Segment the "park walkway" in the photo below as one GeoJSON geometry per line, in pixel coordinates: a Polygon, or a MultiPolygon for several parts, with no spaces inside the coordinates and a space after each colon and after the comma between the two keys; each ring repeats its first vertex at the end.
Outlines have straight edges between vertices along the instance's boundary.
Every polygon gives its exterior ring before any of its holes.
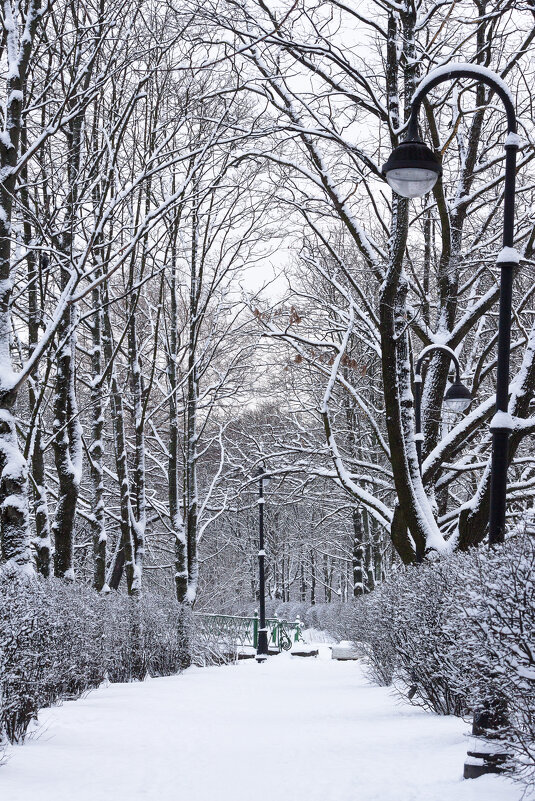
{"type": "Polygon", "coordinates": [[[357,663],[332,662],[325,647],[319,659],[278,656],[261,666],[250,660],[235,666],[190,670],[179,676],[100,688],[83,699],[40,713],[40,728],[26,745],[10,748],[8,764],[0,768],[0,798],[11,801],[266,801],[518,801],[521,792],[506,780],[492,776],[473,781],[462,781],[466,725],[457,719],[436,717],[400,703],[385,689],[369,685],[357,663]]]}

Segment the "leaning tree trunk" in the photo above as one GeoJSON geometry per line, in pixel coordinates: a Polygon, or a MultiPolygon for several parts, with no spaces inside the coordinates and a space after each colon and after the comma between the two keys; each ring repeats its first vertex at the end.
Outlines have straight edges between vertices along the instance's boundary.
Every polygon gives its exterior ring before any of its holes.
{"type": "Polygon", "coordinates": [[[413,478],[418,470],[416,447],[413,440],[406,441],[406,434],[403,417],[410,410],[402,408],[402,404],[413,403],[409,393],[410,381],[406,336],[404,329],[406,325],[405,303],[406,283],[402,279],[402,263],[406,240],[408,222],[407,201],[393,197],[394,216],[391,261],[387,275],[381,291],[380,310],[381,354],[387,431],[391,454],[392,468],[401,518],[404,524],[400,529],[401,537],[393,538],[394,544],[403,561],[407,563],[423,558],[426,541],[426,528],[418,513],[418,502],[414,494],[413,478]],[[414,549],[407,534],[407,526],[410,530],[415,546],[414,549]]]}
{"type": "MultiPolygon", "coordinates": [[[[379,305],[382,375],[387,429],[395,488],[400,510],[393,520],[392,540],[404,563],[423,560],[427,547],[440,551],[444,544],[421,481],[414,437],[414,421],[412,401],[406,299],[408,288],[403,266],[408,230],[408,201],[393,194],[392,203],[392,218],[389,260],[380,294],[379,305]]],[[[397,130],[400,126],[398,73],[399,65],[398,41],[402,33],[406,65],[405,72],[405,117],[410,113],[410,103],[417,80],[418,60],[413,58],[415,13],[410,11],[401,15],[403,31],[399,31],[397,14],[389,16],[387,46],[387,83],[388,105],[393,127],[397,130]]]]}

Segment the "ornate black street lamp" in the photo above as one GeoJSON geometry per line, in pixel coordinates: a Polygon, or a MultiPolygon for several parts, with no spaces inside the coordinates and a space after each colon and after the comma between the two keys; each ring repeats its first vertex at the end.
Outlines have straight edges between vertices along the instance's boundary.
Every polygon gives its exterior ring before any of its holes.
{"type": "Polygon", "coordinates": [[[498,257],[501,272],[496,391],[496,414],[491,422],[492,446],[489,529],[489,545],[503,543],[505,535],[506,492],[509,438],[512,426],[508,413],[510,343],[513,272],[519,261],[518,253],[514,248],[514,208],[516,165],[516,153],[518,149],[517,123],[513,101],[507,86],[498,75],[486,68],[471,64],[456,63],[444,66],[431,72],[418,86],[412,99],[406,140],[393,151],[383,168],[383,175],[396,193],[408,198],[426,195],[431,190],[442,172],[441,164],[435,153],[423,143],[418,133],[418,115],[423,100],[430,90],[442,82],[462,78],[470,78],[490,86],[503,102],[507,116],[508,134],[505,143],[506,156],[504,198],[503,247],[498,257]]]}
{"type": "MultiPolygon", "coordinates": [[[[496,391],[496,413],[490,425],[492,436],[492,450],[490,488],[489,546],[500,544],[505,540],[506,496],[509,438],[513,424],[508,413],[510,345],[513,271],[519,262],[519,254],[514,248],[514,213],[516,158],[519,142],[514,104],[508,87],[497,74],[484,67],[467,63],[455,63],[433,70],[418,86],[412,99],[406,140],[393,151],[383,168],[383,175],[396,193],[407,198],[422,196],[430,192],[443,171],[439,159],[422,141],[418,133],[418,114],[425,96],[436,86],[445,81],[468,78],[490,86],[504,104],[507,117],[507,124],[503,228],[502,249],[497,260],[500,267],[500,294],[496,391]]],[[[506,756],[499,747],[480,746],[476,743],[465,764],[464,778],[473,778],[489,772],[499,772],[506,756]]],[[[504,704],[498,701],[493,709],[481,710],[474,715],[473,734],[499,740],[499,733],[504,724],[506,713],[504,704]]]]}
{"type": "Polygon", "coordinates": [[[423,362],[429,355],[438,350],[447,353],[454,363],[456,372],[455,380],[449,387],[444,396],[444,403],[450,410],[461,413],[470,405],[472,398],[470,391],[460,380],[460,366],[457,356],[451,348],[441,345],[430,345],[423,349],[416,363],[414,382],[414,394],[416,445],[420,474],[422,473],[422,445],[423,437],[421,425],[421,412],[422,378],[421,370],[423,362]]]}
{"type": "Polygon", "coordinates": [[[260,466],[255,473],[255,477],[259,482],[259,495],[258,499],[259,515],[259,550],[258,554],[259,570],[259,626],[256,658],[258,662],[262,662],[266,660],[268,656],[268,640],[266,623],[265,602],[265,561],[264,538],[264,482],[269,480],[264,467],[260,466]]]}

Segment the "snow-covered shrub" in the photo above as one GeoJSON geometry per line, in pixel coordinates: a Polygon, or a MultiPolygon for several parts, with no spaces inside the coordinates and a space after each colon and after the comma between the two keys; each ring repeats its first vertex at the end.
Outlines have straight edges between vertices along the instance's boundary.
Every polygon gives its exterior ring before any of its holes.
{"type": "Polygon", "coordinates": [[[0,572],[0,736],[14,742],[23,740],[29,724],[37,715],[39,709],[64,699],[75,698],[104,681],[121,682],[143,677],[147,673],[157,676],[176,673],[189,664],[192,635],[192,616],[175,601],[147,595],[140,602],[113,592],[105,597],[84,586],[70,585],[57,580],[29,579],[0,572]]]}
{"type": "MultiPolygon", "coordinates": [[[[23,738],[30,722],[36,716],[38,708],[55,699],[47,697],[49,690],[49,669],[54,660],[53,654],[58,650],[56,633],[51,625],[46,623],[50,618],[49,599],[43,595],[42,604],[38,604],[37,584],[26,578],[0,576],[0,648],[2,667],[0,678],[1,692],[0,729],[10,741],[17,742],[23,738]]],[[[55,662],[62,661],[57,653],[55,662]]]]}
{"type": "Polygon", "coordinates": [[[506,713],[501,735],[515,758],[514,767],[518,775],[531,782],[535,773],[535,538],[526,535],[516,537],[503,546],[492,550],[482,549],[457,554],[430,564],[399,569],[382,585],[350,606],[350,625],[346,608],[344,626],[349,627],[348,639],[367,642],[370,647],[368,659],[371,678],[379,684],[394,683],[395,688],[413,703],[441,714],[467,715],[486,710],[505,709],[506,713]]]}
{"type": "Polygon", "coordinates": [[[386,582],[381,586],[381,590],[363,596],[357,601],[352,603],[343,616],[338,628],[331,626],[339,639],[344,639],[342,631],[350,641],[366,643],[370,646],[368,653],[367,666],[367,671],[372,681],[382,686],[387,686],[392,683],[397,657],[394,642],[394,631],[393,622],[396,611],[397,601],[397,591],[395,585],[391,582],[386,582]]]}
{"type": "Polygon", "coordinates": [[[381,584],[377,589],[345,607],[338,625],[331,626],[331,630],[355,642],[364,642],[370,646],[367,659],[368,674],[373,681],[381,685],[389,685],[394,681],[397,688],[404,695],[410,694],[412,702],[441,714],[461,714],[466,706],[462,687],[458,682],[452,683],[452,665],[456,665],[457,651],[455,636],[445,629],[445,624],[458,614],[455,604],[457,577],[457,568],[452,561],[445,560],[433,565],[413,566],[393,571],[389,579],[381,584]]]}
{"type": "Polygon", "coordinates": [[[395,681],[402,694],[409,694],[413,703],[441,714],[463,715],[468,708],[469,679],[465,670],[465,654],[459,647],[459,616],[458,597],[464,576],[463,565],[467,557],[454,555],[451,559],[438,561],[434,564],[408,568],[400,572],[394,582],[394,592],[397,598],[391,621],[391,640],[396,653],[395,681]]]}
{"type": "Polygon", "coordinates": [[[462,654],[462,668],[468,676],[470,709],[475,710],[494,709],[501,705],[505,711],[505,729],[502,734],[515,758],[515,766],[522,780],[532,787],[535,776],[535,540],[531,535],[514,538],[504,546],[489,551],[475,552],[464,564],[465,569],[458,596],[458,602],[462,618],[458,627],[460,634],[458,647],[462,654]]]}
{"type": "Polygon", "coordinates": [[[191,657],[193,622],[193,616],[190,608],[179,605],[174,599],[145,595],[142,602],[143,638],[146,667],[150,676],[164,676],[174,674],[188,667],[191,663],[191,657]]]}

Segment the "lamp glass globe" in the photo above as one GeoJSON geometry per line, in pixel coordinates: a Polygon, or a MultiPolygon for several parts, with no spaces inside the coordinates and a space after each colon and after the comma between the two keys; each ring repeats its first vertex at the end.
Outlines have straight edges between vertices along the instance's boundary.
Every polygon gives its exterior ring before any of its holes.
{"type": "Polygon", "coordinates": [[[444,403],[447,407],[450,410],[457,413],[461,413],[467,409],[470,406],[471,400],[470,398],[445,398],[444,403]]]}
{"type": "Polygon", "coordinates": [[[410,167],[400,167],[388,170],[385,177],[388,183],[395,192],[402,197],[411,198],[423,196],[430,192],[434,186],[439,176],[437,171],[424,168],[410,167]]]}

